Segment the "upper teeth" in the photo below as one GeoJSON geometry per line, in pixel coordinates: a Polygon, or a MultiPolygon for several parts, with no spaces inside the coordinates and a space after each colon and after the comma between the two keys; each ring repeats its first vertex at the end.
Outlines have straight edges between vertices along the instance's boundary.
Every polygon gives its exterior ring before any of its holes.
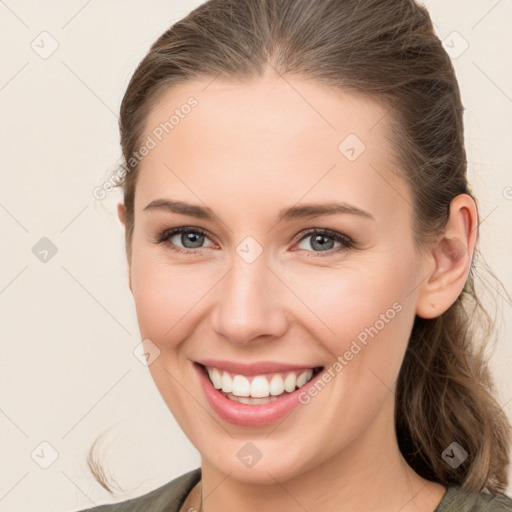
{"type": "Polygon", "coordinates": [[[280,395],[284,392],[291,392],[307,383],[313,377],[313,369],[311,369],[264,375],[259,375],[250,377],[234,374],[212,367],[206,367],[210,379],[215,388],[239,397],[248,397],[261,398],[280,395]]]}

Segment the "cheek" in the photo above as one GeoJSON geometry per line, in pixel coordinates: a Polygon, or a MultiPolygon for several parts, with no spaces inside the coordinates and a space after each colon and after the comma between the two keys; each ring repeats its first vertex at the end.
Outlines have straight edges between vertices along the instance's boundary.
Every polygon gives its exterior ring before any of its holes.
{"type": "MultiPolygon", "coordinates": [[[[341,266],[337,269],[331,268],[316,269],[312,272],[304,272],[294,283],[294,291],[315,314],[319,323],[329,330],[335,339],[347,342],[357,337],[364,342],[365,336],[369,336],[368,330],[375,334],[374,326],[378,331],[400,331],[401,317],[410,317],[415,315],[410,311],[414,298],[413,292],[415,271],[413,267],[397,262],[396,256],[374,258],[364,264],[341,266]]],[[[338,349],[348,348],[339,345],[338,349]]],[[[410,262],[415,261],[411,255],[410,262]]]]}
{"type": "Polygon", "coordinates": [[[135,303],[139,325],[142,337],[147,337],[159,344],[180,339],[180,333],[190,322],[190,318],[199,312],[201,300],[214,285],[218,278],[216,273],[188,265],[171,264],[156,258],[152,255],[141,250],[134,254],[131,271],[132,281],[132,291],[135,303]]]}
{"type": "Polygon", "coordinates": [[[140,250],[133,255],[131,272],[132,278],[132,289],[141,338],[151,340],[149,347],[156,346],[159,354],[148,367],[152,378],[164,401],[183,431],[189,433],[195,431],[195,415],[201,417],[201,410],[196,410],[197,405],[195,400],[191,400],[189,394],[183,391],[187,383],[195,380],[186,352],[187,344],[182,342],[188,338],[193,329],[197,315],[201,310],[200,303],[208,289],[212,287],[215,281],[215,276],[209,276],[211,284],[205,280],[211,272],[204,272],[203,279],[187,265],[172,265],[157,259],[151,253],[140,250]]]}
{"type": "Polygon", "coordinates": [[[346,388],[353,388],[357,382],[371,380],[378,388],[384,382],[388,387],[392,387],[397,377],[415,317],[414,289],[416,272],[413,248],[403,252],[403,258],[398,259],[395,252],[382,253],[362,264],[341,266],[337,269],[318,269],[313,273],[304,273],[300,280],[296,280],[294,290],[316,315],[307,315],[308,320],[298,320],[309,331],[315,331],[315,336],[334,359],[339,358],[346,388]]]}

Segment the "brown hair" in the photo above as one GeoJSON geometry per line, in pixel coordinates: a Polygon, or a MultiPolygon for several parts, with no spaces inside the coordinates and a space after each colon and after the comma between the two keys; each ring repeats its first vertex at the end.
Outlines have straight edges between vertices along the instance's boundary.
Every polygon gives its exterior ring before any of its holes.
{"type": "MultiPolygon", "coordinates": [[[[463,130],[463,107],[453,66],[433,28],[428,12],[412,0],[208,0],[161,35],[138,66],[130,82],[121,105],[120,125],[121,143],[126,174],[122,183],[126,213],[126,248],[129,261],[134,221],[134,198],[138,167],[131,157],[140,147],[149,112],[164,92],[174,85],[198,78],[215,78],[222,74],[230,80],[245,83],[262,75],[269,65],[282,76],[297,76],[331,87],[362,93],[381,102],[386,107],[388,120],[393,126],[393,146],[414,197],[416,240],[421,243],[442,232],[447,220],[451,200],[460,193],[473,194],[468,190],[463,130]]],[[[499,492],[506,489],[510,427],[506,416],[493,396],[494,391],[484,352],[493,323],[475,293],[474,262],[463,292],[446,312],[434,319],[416,318],[397,383],[395,421],[400,450],[411,467],[423,477],[447,486],[459,485],[468,490],[499,492]],[[454,441],[468,453],[467,459],[454,469],[441,455],[454,441]],[[476,342],[478,333],[484,342],[478,349],[476,342]]]]}

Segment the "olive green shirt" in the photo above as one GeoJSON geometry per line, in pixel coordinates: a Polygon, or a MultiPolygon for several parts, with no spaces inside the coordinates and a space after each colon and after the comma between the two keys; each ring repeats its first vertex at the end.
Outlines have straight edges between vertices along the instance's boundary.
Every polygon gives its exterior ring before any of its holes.
{"type": "MultiPolygon", "coordinates": [[[[136,498],[114,504],[100,505],[80,512],[179,512],[188,494],[201,478],[201,469],[197,468],[148,493],[136,498]]],[[[512,512],[512,500],[504,494],[471,493],[464,491],[459,487],[448,487],[446,492],[439,504],[433,512],[512,512]]]]}

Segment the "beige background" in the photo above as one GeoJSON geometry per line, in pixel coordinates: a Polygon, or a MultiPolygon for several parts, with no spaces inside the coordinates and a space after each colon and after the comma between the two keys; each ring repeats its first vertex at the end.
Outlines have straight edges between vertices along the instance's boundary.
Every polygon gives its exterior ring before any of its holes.
{"type": "MultiPolygon", "coordinates": [[[[82,0],[45,2],[0,0],[0,30],[2,63],[0,67],[1,151],[0,215],[2,254],[0,269],[1,360],[0,387],[0,511],[18,512],[69,511],[113,500],[91,477],[85,464],[87,449],[98,435],[110,428],[102,447],[107,468],[127,493],[116,500],[141,494],[199,465],[199,456],[174,421],[153,384],[147,369],[132,353],[140,341],[133,304],[127,283],[122,230],[114,211],[120,194],[111,192],[103,202],[93,199],[92,190],[103,182],[120,157],[116,114],[132,71],[156,37],[201,1],[82,0]],[[45,236],[57,247],[57,253],[43,262],[31,250],[45,236]]],[[[512,4],[509,0],[427,0],[439,35],[449,43],[460,82],[464,101],[470,179],[480,199],[482,218],[482,249],[488,262],[508,290],[512,290],[512,174],[511,170],[512,102],[511,32],[512,4]]],[[[500,298],[501,319],[498,344],[492,360],[503,408],[512,419],[511,337],[512,306],[500,298]]]]}

